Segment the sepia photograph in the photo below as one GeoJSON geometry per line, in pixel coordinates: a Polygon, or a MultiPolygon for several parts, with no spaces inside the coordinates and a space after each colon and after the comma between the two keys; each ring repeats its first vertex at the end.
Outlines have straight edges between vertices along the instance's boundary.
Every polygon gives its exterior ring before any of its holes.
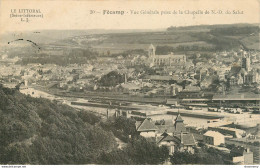
{"type": "Polygon", "coordinates": [[[112,0],[97,1],[87,0],[54,0],[50,1],[36,0],[0,0],[0,168],[11,168],[14,164],[24,168],[36,165],[45,165],[49,167],[57,165],[71,165],[85,167],[96,165],[158,165],[162,166],[171,165],[179,166],[192,165],[199,167],[203,165],[252,167],[258,168],[260,164],[260,30],[260,0],[219,0],[171,0],[134,1],[112,0]]]}

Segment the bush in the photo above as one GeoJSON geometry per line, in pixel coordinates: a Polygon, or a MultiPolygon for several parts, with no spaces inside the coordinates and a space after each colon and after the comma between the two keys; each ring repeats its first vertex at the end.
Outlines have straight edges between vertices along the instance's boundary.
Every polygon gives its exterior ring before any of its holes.
{"type": "Polygon", "coordinates": [[[151,142],[142,137],[137,137],[132,139],[128,142],[126,147],[121,150],[120,149],[109,152],[103,152],[99,159],[99,164],[134,164],[143,165],[150,164],[148,165],[162,164],[168,157],[169,152],[166,146],[159,147],[154,143],[156,142],[151,142]]]}
{"type": "Polygon", "coordinates": [[[84,111],[80,111],[78,114],[78,115],[83,121],[88,123],[92,125],[96,125],[95,124],[100,122],[101,121],[101,117],[96,115],[91,112],[84,111]]]}

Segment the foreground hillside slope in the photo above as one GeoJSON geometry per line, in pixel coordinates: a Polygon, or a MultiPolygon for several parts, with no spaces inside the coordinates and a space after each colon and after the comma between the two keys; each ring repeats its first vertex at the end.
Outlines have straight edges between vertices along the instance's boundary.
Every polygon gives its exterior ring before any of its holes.
{"type": "Polygon", "coordinates": [[[6,88],[3,88],[0,84],[0,164],[90,164],[95,163],[100,154],[105,151],[109,151],[116,148],[114,136],[111,132],[104,131],[100,126],[95,126],[95,122],[88,120],[83,120],[79,117],[80,113],[70,107],[62,105],[58,105],[46,99],[38,99],[23,95],[18,91],[6,88]]]}

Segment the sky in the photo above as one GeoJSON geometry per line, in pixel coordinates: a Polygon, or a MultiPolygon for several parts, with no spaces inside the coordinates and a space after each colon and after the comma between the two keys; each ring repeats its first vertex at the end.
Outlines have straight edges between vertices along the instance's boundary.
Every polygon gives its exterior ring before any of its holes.
{"type": "Polygon", "coordinates": [[[170,0],[155,0],[151,1],[145,0],[141,1],[133,0],[97,0],[99,1],[90,0],[86,1],[82,0],[72,0],[58,1],[54,0],[50,1],[38,0],[0,0],[0,33],[8,31],[42,30],[47,29],[160,29],[172,26],[182,26],[206,24],[221,24],[244,23],[259,23],[260,7],[260,0],[170,0]],[[224,13],[228,10],[231,14],[170,14],[166,15],[148,14],[131,14],[131,10],[139,11],[143,10],[150,11],[158,10],[158,12],[165,11],[191,11],[189,12],[200,10],[204,12],[207,10],[211,12],[211,10],[220,10],[224,13]],[[10,18],[11,10],[15,9],[39,9],[43,15],[43,18],[31,18],[29,23],[21,21],[21,18],[10,18]],[[118,11],[125,11],[124,15],[108,14],[110,15],[103,15],[103,10],[118,11]],[[243,12],[243,14],[233,14],[233,10],[243,12]],[[90,10],[94,10],[101,13],[90,14],[90,10]]]}

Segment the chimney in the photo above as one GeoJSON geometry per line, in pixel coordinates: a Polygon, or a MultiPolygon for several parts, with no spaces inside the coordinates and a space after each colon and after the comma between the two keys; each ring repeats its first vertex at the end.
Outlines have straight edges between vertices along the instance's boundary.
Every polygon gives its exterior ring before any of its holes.
{"type": "Polygon", "coordinates": [[[125,85],[127,82],[127,77],[125,72],[125,85]]]}
{"type": "Polygon", "coordinates": [[[183,144],[183,134],[181,130],[180,140],[181,138],[181,144],[183,144]]]}
{"type": "Polygon", "coordinates": [[[25,86],[28,86],[28,80],[25,80],[24,83],[25,86]]]}

